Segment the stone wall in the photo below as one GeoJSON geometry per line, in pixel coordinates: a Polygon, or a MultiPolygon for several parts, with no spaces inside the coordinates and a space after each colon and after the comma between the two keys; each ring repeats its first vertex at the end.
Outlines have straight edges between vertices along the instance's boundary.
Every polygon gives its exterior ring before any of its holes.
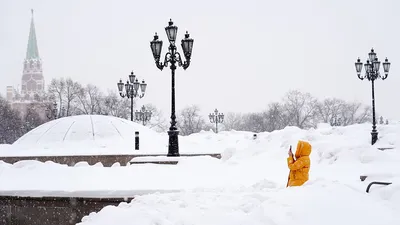
{"type": "MultiPolygon", "coordinates": [[[[120,163],[121,166],[126,166],[132,159],[136,157],[153,156],[167,156],[160,154],[156,155],[151,155],[87,155],[65,156],[15,156],[11,156],[7,157],[3,156],[0,156],[0,160],[9,163],[13,163],[24,160],[34,160],[43,162],[50,161],[61,164],[66,164],[69,166],[73,166],[79,162],[88,162],[89,165],[93,165],[100,162],[106,167],[110,167],[115,163],[120,163]]],[[[222,154],[181,154],[181,156],[209,156],[214,157],[220,159],[222,154]]]]}
{"type": "Polygon", "coordinates": [[[129,202],[134,198],[129,198],[125,199],[121,198],[87,198],[53,197],[43,197],[39,198],[6,196],[0,196],[0,225],[69,225],[79,223],[84,216],[88,215],[92,212],[97,212],[106,206],[111,205],[117,206],[120,202],[129,202]]]}

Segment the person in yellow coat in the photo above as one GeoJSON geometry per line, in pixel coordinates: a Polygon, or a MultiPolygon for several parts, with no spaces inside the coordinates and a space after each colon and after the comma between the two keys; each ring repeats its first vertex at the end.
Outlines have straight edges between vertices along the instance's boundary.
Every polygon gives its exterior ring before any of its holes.
{"type": "Polygon", "coordinates": [[[305,141],[298,141],[297,148],[295,153],[295,157],[294,159],[293,154],[290,146],[289,153],[288,151],[289,156],[287,159],[287,163],[290,170],[289,176],[288,179],[287,187],[292,186],[300,186],[304,184],[309,179],[310,161],[310,156],[312,148],[310,144],[311,143],[309,143],[305,141]]]}

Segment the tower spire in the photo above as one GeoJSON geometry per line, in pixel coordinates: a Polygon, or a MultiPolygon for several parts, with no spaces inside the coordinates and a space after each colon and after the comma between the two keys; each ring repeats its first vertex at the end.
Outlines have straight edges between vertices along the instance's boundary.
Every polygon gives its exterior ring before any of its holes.
{"type": "Polygon", "coordinates": [[[27,46],[26,57],[24,61],[23,72],[21,83],[21,94],[25,100],[33,99],[35,95],[43,92],[45,83],[44,80],[42,66],[42,62],[39,56],[35,27],[34,22],[34,18],[33,9],[30,10],[32,15],[29,34],[28,42],[27,46]]]}
{"type": "Polygon", "coordinates": [[[39,54],[37,42],[35,29],[33,13],[33,9],[31,9],[32,16],[31,20],[29,36],[27,50],[26,55],[26,59],[37,59],[39,58],[39,54]]]}

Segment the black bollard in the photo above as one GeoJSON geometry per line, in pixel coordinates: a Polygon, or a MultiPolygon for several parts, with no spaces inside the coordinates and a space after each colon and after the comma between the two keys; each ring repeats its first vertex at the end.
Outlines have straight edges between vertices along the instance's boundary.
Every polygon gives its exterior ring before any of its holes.
{"type": "Polygon", "coordinates": [[[139,150],[139,132],[137,131],[135,131],[135,150],[139,150]]]}

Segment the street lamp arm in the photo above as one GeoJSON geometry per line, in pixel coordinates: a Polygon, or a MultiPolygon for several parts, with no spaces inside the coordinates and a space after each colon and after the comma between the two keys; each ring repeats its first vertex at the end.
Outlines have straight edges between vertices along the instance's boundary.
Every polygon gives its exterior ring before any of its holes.
{"type": "Polygon", "coordinates": [[[189,59],[188,61],[183,61],[181,56],[179,52],[176,51],[174,54],[175,57],[177,62],[178,62],[178,64],[181,68],[182,66],[184,70],[185,70],[189,67],[190,63],[189,59]]]}
{"type": "Polygon", "coordinates": [[[182,59],[180,53],[176,51],[175,53],[174,51],[174,56],[176,60],[177,61],[179,66],[182,67],[183,63],[182,64],[182,59]]]}
{"type": "Polygon", "coordinates": [[[171,53],[169,52],[167,52],[165,56],[164,61],[163,63],[158,60],[155,63],[158,69],[160,69],[162,71],[164,67],[168,67],[168,62],[169,62],[173,61],[171,59],[171,53]]]}
{"type": "Polygon", "coordinates": [[[383,81],[384,80],[388,77],[388,74],[386,74],[382,76],[381,76],[379,72],[379,75],[383,81]]]}
{"type": "Polygon", "coordinates": [[[162,71],[164,67],[165,67],[163,63],[158,60],[155,62],[155,63],[158,69],[160,69],[162,71]]]}
{"type": "Polygon", "coordinates": [[[181,56],[179,52],[175,52],[175,56],[177,59],[178,64],[181,68],[182,66],[185,71],[189,66],[190,64],[190,60],[184,61],[183,61],[181,56]]]}
{"type": "Polygon", "coordinates": [[[188,61],[184,61],[183,66],[182,66],[184,70],[185,70],[189,67],[190,63],[189,59],[188,61]]]}
{"type": "Polygon", "coordinates": [[[125,98],[127,95],[121,92],[121,93],[118,94],[123,98],[125,98]]]}

